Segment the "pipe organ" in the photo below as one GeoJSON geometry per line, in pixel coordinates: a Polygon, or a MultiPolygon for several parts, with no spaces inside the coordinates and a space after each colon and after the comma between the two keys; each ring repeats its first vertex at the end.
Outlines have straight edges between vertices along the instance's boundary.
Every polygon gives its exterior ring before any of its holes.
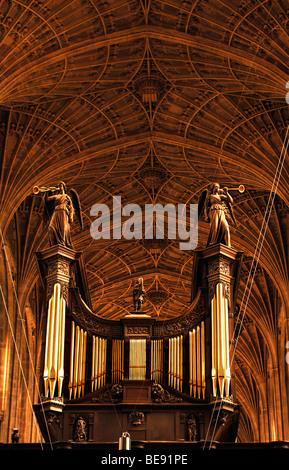
{"type": "MultiPolygon", "coordinates": [[[[92,311],[83,261],[80,254],[63,247],[53,247],[37,255],[40,270],[47,295],[46,330],[44,336],[42,386],[47,410],[54,399],[61,399],[61,411],[65,420],[65,411],[72,405],[74,414],[78,402],[92,404],[98,417],[95,422],[105,424],[109,417],[107,400],[112,400],[113,406],[110,413],[115,413],[122,401],[126,406],[141,407],[141,413],[134,422],[134,413],[123,418],[125,423],[137,422],[139,428],[132,424],[134,435],[149,437],[153,440],[180,439],[186,439],[185,421],[175,427],[176,419],[193,414],[199,423],[199,439],[206,435],[213,402],[220,402],[226,413],[234,415],[238,407],[234,400],[234,368],[229,346],[235,341],[231,336],[233,329],[235,303],[242,255],[232,249],[222,245],[215,245],[197,253],[192,278],[192,298],[188,310],[176,318],[161,322],[153,318],[145,311],[130,313],[118,321],[103,319],[92,311]],[[162,414],[166,402],[173,403],[175,418],[158,432],[165,419],[170,420],[169,415],[162,414]],[[140,419],[146,409],[149,405],[146,420],[140,419]],[[198,417],[200,404],[204,413],[198,417]],[[147,430],[141,433],[145,425],[147,430]]],[[[105,431],[101,431],[89,440],[103,439],[107,436],[115,436],[114,426],[105,431]]],[[[40,405],[35,404],[37,410],[41,419],[40,405]]],[[[62,439],[70,435],[69,424],[66,433],[62,439]]],[[[125,413],[124,408],[119,408],[119,413],[125,413]]]]}

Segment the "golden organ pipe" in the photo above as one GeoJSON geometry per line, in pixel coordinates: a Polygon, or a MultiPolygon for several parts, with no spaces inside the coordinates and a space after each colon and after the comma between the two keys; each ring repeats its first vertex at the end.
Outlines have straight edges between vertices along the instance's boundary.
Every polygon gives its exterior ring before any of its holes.
{"type": "Polygon", "coordinates": [[[196,329],[193,330],[192,341],[192,353],[193,351],[192,360],[192,376],[193,394],[195,398],[197,395],[197,365],[196,346],[196,329]]]}
{"type": "Polygon", "coordinates": [[[111,375],[112,383],[115,383],[116,379],[116,375],[115,360],[115,353],[116,341],[114,340],[112,340],[111,347],[111,375]]]}
{"type": "Polygon", "coordinates": [[[181,334],[180,341],[180,391],[182,391],[183,383],[183,337],[181,334]]]}
{"type": "Polygon", "coordinates": [[[218,380],[220,396],[222,397],[224,396],[225,376],[225,355],[224,332],[224,314],[223,291],[223,285],[219,282],[216,287],[217,291],[217,305],[218,327],[218,346],[219,344],[218,353],[218,380]]]}
{"type": "Polygon", "coordinates": [[[95,379],[95,388],[98,389],[100,385],[99,375],[100,365],[101,356],[100,343],[100,338],[98,337],[96,337],[96,360],[95,379]]]}
{"type": "Polygon", "coordinates": [[[154,350],[155,342],[156,341],[152,340],[151,345],[151,379],[154,380],[155,378],[155,354],[154,350]]]}
{"type": "Polygon", "coordinates": [[[92,355],[91,372],[91,390],[93,393],[94,389],[94,384],[95,366],[95,337],[93,334],[92,339],[92,355]]]}
{"type": "Polygon", "coordinates": [[[96,378],[96,388],[99,389],[100,387],[100,373],[102,356],[101,345],[101,338],[99,337],[97,337],[97,361],[96,378]]]}
{"type": "Polygon", "coordinates": [[[75,337],[75,323],[76,322],[72,321],[71,328],[71,333],[70,360],[70,371],[68,389],[69,387],[69,399],[73,398],[72,397],[73,386],[74,358],[75,337]]]}
{"type": "Polygon", "coordinates": [[[170,368],[171,364],[171,338],[169,338],[168,343],[168,350],[169,348],[168,355],[168,384],[170,387],[171,383],[171,366],[170,368]]]}
{"type": "Polygon", "coordinates": [[[121,378],[123,378],[124,374],[124,340],[121,341],[121,346],[122,350],[121,348],[122,353],[121,358],[122,359],[121,366],[121,378]]]}
{"type": "Polygon", "coordinates": [[[229,334],[228,313],[228,301],[223,293],[224,308],[223,306],[224,322],[224,340],[225,358],[224,356],[225,362],[225,395],[229,397],[230,379],[230,368],[229,347],[229,334]]]}
{"type": "Polygon", "coordinates": [[[116,381],[116,362],[115,364],[116,358],[116,350],[117,340],[112,340],[111,349],[111,360],[112,372],[111,370],[112,383],[115,383],[116,381]]]}
{"type": "Polygon", "coordinates": [[[116,346],[117,344],[116,357],[116,365],[117,381],[119,381],[121,377],[121,366],[122,362],[121,349],[121,340],[117,340],[116,346]]]}
{"type": "Polygon", "coordinates": [[[100,337],[96,337],[96,356],[95,375],[95,388],[98,389],[100,388],[100,370],[101,352],[100,345],[101,339],[100,337]]]}
{"type": "Polygon", "coordinates": [[[213,395],[217,396],[217,385],[219,388],[219,393],[222,398],[224,395],[229,396],[230,378],[229,347],[229,336],[228,313],[228,302],[225,296],[224,287],[220,282],[216,286],[216,292],[211,302],[211,316],[212,338],[212,374],[213,395]]]}
{"type": "Polygon", "coordinates": [[[169,372],[170,370],[170,383],[169,385],[173,387],[173,338],[170,338],[169,343],[170,341],[170,350],[169,348],[170,355],[169,368],[170,366],[169,372]]]}
{"type": "Polygon", "coordinates": [[[152,380],[155,380],[156,378],[156,365],[155,346],[155,340],[152,340],[151,345],[151,376],[152,380]]]}
{"type": "Polygon", "coordinates": [[[64,355],[65,333],[65,318],[66,304],[65,300],[61,294],[60,303],[60,320],[59,325],[60,323],[59,341],[58,362],[58,396],[62,396],[62,389],[64,377],[64,355]]]}
{"type": "Polygon", "coordinates": [[[200,326],[197,326],[197,386],[198,398],[201,398],[201,390],[202,386],[201,375],[201,353],[200,334],[200,326]]]}
{"type": "Polygon", "coordinates": [[[115,373],[115,382],[118,382],[120,378],[120,366],[121,362],[120,351],[120,340],[115,340],[115,348],[114,355],[115,373]]]}
{"type": "Polygon", "coordinates": [[[81,385],[81,389],[82,395],[84,395],[85,389],[85,378],[86,360],[86,356],[87,338],[87,332],[85,331],[83,335],[83,346],[82,365],[82,374],[81,385]]]}
{"type": "Polygon", "coordinates": [[[132,379],[141,380],[145,379],[146,359],[146,339],[130,339],[129,366],[129,378],[132,379]]]}
{"type": "Polygon", "coordinates": [[[192,331],[189,331],[189,392],[192,397],[192,331]]]}
{"type": "Polygon", "coordinates": [[[178,389],[179,385],[179,337],[176,337],[175,340],[175,388],[178,389]]]}
{"type": "Polygon", "coordinates": [[[49,391],[51,399],[54,396],[53,391],[53,381],[55,384],[55,380],[54,357],[54,337],[55,329],[56,301],[56,283],[54,286],[52,298],[51,309],[51,318],[49,328],[49,340],[48,338],[49,346],[49,360],[48,358],[49,368],[48,374],[49,382],[49,391]]]}
{"type": "Polygon", "coordinates": [[[54,331],[52,349],[53,353],[52,358],[52,382],[50,381],[52,386],[51,389],[51,397],[53,397],[55,392],[58,372],[58,356],[59,342],[59,338],[60,312],[61,306],[60,302],[61,290],[61,285],[58,283],[54,285],[54,293],[55,305],[54,312],[55,310],[54,331]]]}
{"type": "Polygon", "coordinates": [[[46,331],[46,339],[43,376],[44,380],[44,392],[46,397],[50,394],[51,399],[55,396],[56,387],[58,384],[58,396],[61,396],[62,392],[62,386],[64,378],[64,344],[65,340],[64,336],[65,332],[65,309],[66,305],[61,292],[61,285],[57,282],[53,288],[53,292],[51,298],[48,303],[48,309],[46,331]]]}
{"type": "Polygon", "coordinates": [[[105,338],[102,338],[102,346],[101,344],[102,349],[102,353],[101,370],[101,387],[104,386],[105,376],[105,371],[106,353],[105,342],[106,342],[105,338]]]}
{"type": "Polygon", "coordinates": [[[217,317],[216,300],[216,296],[215,294],[213,298],[211,301],[211,331],[212,343],[211,347],[212,355],[212,365],[211,374],[212,382],[213,396],[217,396],[217,356],[218,352],[217,343],[217,317]]]}
{"type": "Polygon", "coordinates": [[[44,374],[43,372],[44,380],[44,386],[45,396],[48,397],[49,383],[49,379],[50,359],[50,343],[49,339],[50,331],[51,317],[52,313],[51,312],[53,299],[53,295],[52,297],[49,301],[48,306],[47,323],[46,332],[46,344],[45,351],[44,370],[44,374]]]}
{"type": "Polygon", "coordinates": [[[95,336],[94,339],[95,354],[94,361],[94,389],[97,390],[98,386],[98,358],[99,352],[98,341],[98,337],[95,336]]]}
{"type": "Polygon", "coordinates": [[[80,329],[79,349],[78,368],[77,387],[78,396],[80,397],[81,395],[81,389],[82,373],[83,355],[83,329],[80,329]]]}
{"type": "Polygon", "coordinates": [[[202,370],[201,374],[202,380],[202,395],[203,399],[205,398],[206,382],[205,363],[205,329],[204,322],[201,322],[201,352],[202,370]]]}
{"type": "Polygon", "coordinates": [[[73,397],[76,398],[77,396],[77,391],[78,371],[79,352],[80,340],[80,330],[79,326],[76,326],[75,337],[75,341],[74,358],[73,377],[73,397]]]}
{"type": "Polygon", "coordinates": [[[161,339],[160,342],[160,382],[164,381],[163,380],[163,339],[161,339]]]}
{"type": "Polygon", "coordinates": [[[173,386],[175,389],[176,385],[176,338],[173,338],[173,386]]]}

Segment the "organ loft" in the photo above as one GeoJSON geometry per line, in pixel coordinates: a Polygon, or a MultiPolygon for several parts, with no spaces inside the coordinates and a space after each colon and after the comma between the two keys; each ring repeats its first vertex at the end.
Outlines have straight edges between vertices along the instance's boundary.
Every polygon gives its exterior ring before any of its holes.
{"type": "Polygon", "coordinates": [[[81,211],[79,199],[74,191],[67,191],[63,181],[58,188],[36,188],[36,192],[43,191],[49,214],[48,228],[50,247],[35,254],[45,294],[45,318],[43,332],[41,358],[40,403],[35,403],[34,408],[41,431],[47,443],[64,442],[68,445],[90,443],[96,445],[115,443],[123,433],[129,435],[133,446],[143,446],[147,443],[198,442],[235,442],[240,409],[235,392],[234,352],[237,335],[235,313],[242,254],[229,245],[230,231],[225,210],[234,202],[227,189],[221,190],[218,184],[214,185],[201,196],[199,204],[199,218],[204,214],[210,225],[210,234],[206,248],[195,252],[194,266],[191,275],[191,300],[185,312],[170,320],[156,320],[146,310],[146,291],[143,277],[137,279],[131,293],[131,311],[118,320],[107,320],[93,312],[82,253],[74,250],[71,242],[70,231],[72,212],[77,214],[81,224],[81,211]]]}

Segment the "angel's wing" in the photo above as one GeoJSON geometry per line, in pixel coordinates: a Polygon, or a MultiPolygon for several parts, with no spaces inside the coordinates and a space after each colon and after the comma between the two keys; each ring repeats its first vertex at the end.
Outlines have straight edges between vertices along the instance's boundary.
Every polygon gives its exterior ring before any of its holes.
{"type": "Polygon", "coordinates": [[[208,191],[206,188],[201,194],[201,195],[198,202],[198,220],[204,213],[205,215],[205,219],[207,219],[207,206],[206,208],[207,202],[208,191]]]}
{"type": "Polygon", "coordinates": [[[227,201],[226,200],[226,205],[228,209],[228,211],[230,215],[232,221],[236,226],[236,221],[235,219],[234,212],[231,202],[227,201]]]}
{"type": "Polygon", "coordinates": [[[82,230],[83,228],[83,224],[81,207],[79,198],[78,194],[74,189],[70,189],[69,191],[69,195],[71,199],[75,213],[79,223],[79,224],[82,230]]]}

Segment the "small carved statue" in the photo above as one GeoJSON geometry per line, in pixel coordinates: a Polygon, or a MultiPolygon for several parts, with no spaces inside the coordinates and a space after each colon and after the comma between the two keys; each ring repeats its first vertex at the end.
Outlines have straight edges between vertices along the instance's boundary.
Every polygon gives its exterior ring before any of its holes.
{"type": "Polygon", "coordinates": [[[230,247],[231,246],[230,233],[228,218],[229,218],[236,224],[232,206],[233,199],[229,193],[227,186],[221,189],[219,183],[212,183],[210,190],[204,190],[201,195],[198,205],[199,219],[204,213],[205,221],[210,222],[210,228],[207,246],[219,243],[221,243],[230,247]]]}
{"type": "Polygon", "coordinates": [[[13,428],[13,431],[11,435],[11,441],[13,444],[17,444],[19,441],[18,429],[17,428],[13,428]]]}
{"type": "Polygon", "coordinates": [[[160,384],[154,383],[152,386],[152,397],[154,402],[158,402],[160,403],[164,400],[165,392],[163,388],[160,384]]]}
{"type": "Polygon", "coordinates": [[[133,289],[133,297],[134,311],[141,311],[143,303],[144,303],[145,296],[145,292],[143,284],[143,278],[138,278],[138,280],[133,289]]]}
{"type": "Polygon", "coordinates": [[[81,228],[83,228],[81,209],[78,195],[75,190],[71,189],[68,191],[64,182],[60,182],[58,185],[59,189],[55,195],[50,191],[46,192],[44,200],[45,213],[48,217],[49,223],[48,227],[49,241],[50,246],[59,244],[73,249],[70,230],[74,219],[74,215],[76,215],[81,228]]]}
{"type": "Polygon", "coordinates": [[[191,441],[197,441],[197,425],[196,420],[194,415],[190,415],[187,419],[187,432],[188,440],[191,441]]]}
{"type": "Polygon", "coordinates": [[[87,425],[86,420],[82,417],[81,416],[77,418],[75,423],[73,439],[75,441],[87,441],[88,437],[87,425]]]}
{"type": "Polygon", "coordinates": [[[137,412],[134,412],[130,413],[129,418],[129,422],[134,425],[141,425],[144,421],[144,413],[136,411],[137,412]]]}

